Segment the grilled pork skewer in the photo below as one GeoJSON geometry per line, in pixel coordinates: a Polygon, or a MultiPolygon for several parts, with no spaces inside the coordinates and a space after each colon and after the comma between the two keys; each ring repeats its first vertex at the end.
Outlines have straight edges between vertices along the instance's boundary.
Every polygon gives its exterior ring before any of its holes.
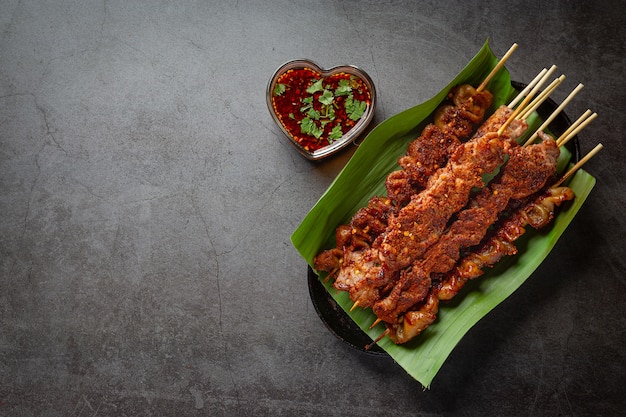
{"type": "Polygon", "coordinates": [[[502,169],[500,175],[478,193],[470,202],[467,207],[458,213],[455,220],[437,242],[430,247],[419,260],[415,261],[411,266],[401,272],[400,278],[388,296],[374,304],[373,309],[377,316],[388,323],[396,323],[401,315],[425,298],[431,287],[431,275],[446,272],[453,268],[460,256],[461,249],[473,246],[480,242],[490,226],[496,221],[511,199],[521,199],[538,191],[555,172],[559,151],[555,141],[547,135],[542,134],[543,143],[526,148],[514,146],[508,151],[509,159],[502,169]]]}
{"type": "Polygon", "coordinates": [[[524,234],[528,225],[536,229],[544,227],[551,222],[554,217],[556,208],[566,201],[573,199],[574,195],[571,189],[567,187],[551,187],[520,208],[508,218],[501,222],[496,231],[489,237],[474,251],[465,256],[454,269],[441,280],[434,282],[424,301],[414,310],[406,312],[400,321],[391,324],[386,323],[387,328],[383,334],[388,335],[394,343],[399,344],[405,343],[417,336],[436,320],[440,300],[451,300],[470,279],[475,279],[482,275],[485,267],[491,267],[501,260],[504,256],[510,256],[518,253],[514,243],[518,238],[524,234]]]}
{"type": "MultiPolygon", "coordinates": [[[[492,267],[505,256],[514,256],[517,252],[514,242],[526,232],[526,227],[530,226],[537,230],[545,227],[554,219],[556,208],[575,197],[573,191],[569,188],[561,185],[563,181],[573,174],[592,157],[602,149],[602,144],[599,144],[576,164],[553,185],[525,199],[517,199],[511,202],[506,211],[512,211],[511,215],[501,220],[492,233],[470,252],[449,272],[434,282],[424,300],[417,308],[404,314],[401,320],[396,323],[386,323],[386,330],[373,343],[377,343],[381,338],[387,335],[397,344],[405,343],[418,335],[436,320],[440,300],[451,300],[469,280],[482,276],[486,267],[492,267]]],[[[372,328],[382,320],[378,319],[373,323],[372,328]]]]}
{"type": "Polygon", "coordinates": [[[457,266],[433,286],[437,289],[437,296],[439,300],[449,300],[454,297],[468,280],[477,278],[484,274],[484,268],[493,266],[505,256],[511,256],[517,254],[517,249],[513,243],[526,232],[525,227],[529,225],[535,229],[539,229],[544,227],[553,220],[555,209],[564,202],[573,199],[574,195],[571,189],[567,187],[551,187],[541,193],[502,222],[493,234],[482,242],[476,250],[469,253],[461,260],[457,266]]]}
{"type": "Polygon", "coordinates": [[[473,187],[483,187],[483,174],[491,173],[504,162],[505,154],[510,144],[509,139],[515,139],[528,127],[524,121],[515,121],[505,136],[488,130],[494,120],[506,120],[511,110],[502,105],[495,114],[483,125],[472,139],[458,147],[446,165],[437,171],[430,179],[426,189],[413,197],[410,203],[389,219],[389,225],[380,242],[381,259],[386,273],[398,271],[408,266],[439,238],[451,216],[466,205],[473,187]]]}
{"type": "MultiPolygon", "coordinates": [[[[481,135],[460,146],[447,165],[439,170],[431,180],[427,189],[421,193],[416,195],[409,205],[401,209],[399,213],[404,215],[410,225],[417,225],[432,233],[425,236],[414,235],[415,243],[411,256],[416,256],[410,260],[409,264],[422,253],[416,254],[420,249],[422,252],[440,236],[450,216],[464,206],[472,187],[482,185],[481,170],[486,167],[492,170],[503,162],[505,153],[504,138],[495,133],[511,111],[504,105],[482,125],[477,134],[481,135]],[[458,184],[466,194],[464,202],[459,200],[459,191],[455,189],[458,184]],[[456,196],[454,206],[440,207],[456,196]]],[[[352,300],[361,307],[370,307],[384,296],[398,278],[402,268],[392,269],[386,265],[381,244],[390,230],[399,230],[397,216],[391,215],[387,231],[378,237],[370,248],[360,251],[346,252],[341,269],[334,282],[334,287],[340,290],[348,291],[352,300]]],[[[517,121],[511,125],[509,138],[518,138],[526,127],[525,121],[517,121]]],[[[406,238],[411,239],[411,232],[407,231],[406,238]]],[[[393,242],[399,246],[405,243],[393,242]]]]}
{"type": "MultiPolygon", "coordinates": [[[[380,257],[382,262],[377,271],[370,271],[367,281],[371,288],[359,292],[369,294],[366,305],[371,304],[371,300],[378,304],[375,309],[378,316],[386,316],[387,320],[402,313],[403,309],[410,307],[412,303],[419,301],[420,297],[425,296],[429,286],[427,278],[417,279],[409,279],[412,269],[402,270],[413,260],[418,260],[431,243],[438,240],[440,231],[437,227],[435,222],[428,223],[432,218],[427,207],[426,212],[426,221],[418,215],[413,218],[413,230],[404,230],[402,234],[396,233],[397,242],[395,246],[409,256],[401,257],[400,264],[387,269],[385,255],[382,251],[380,257]],[[397,313],[388,313],[394,310],[393,306],[398,304],[403,305],[397,313]],[[416,247],[411,247],[414,241],[418,241],[416,247]],[[412,285],[417,285],[413,290],[408,290],[412,285]],[[379,300],[386,294],[387,300],[379,300]],[[372,278],[373,272],[377,272],[376,277],[372,278]]],[[[493,116],[477,130],[476,136],[480,136],[487,131],[494,129],[495,123],[488,123],[495,119],[496,123],[500,125],[497,131],[498,135],[503,135],[510,130],[517,133],[514,139],[520,137],[526,125],[524,120],[517,118],[518,113],[525,110],[525,106],[535,106],[535,101],[542,101],[546,98],[541,95],[531,102],[535,94],[555,67],[553,67],[538,81],[532,80],[536,84],[527,95],[520,106],[514,110],[509,106],[498,110],[507,115],[502,122],[493,116]]],[[[446,213],[451,201],[459,207],[465,197],[457,192],[443,192],[439,189],[439,195],[443,197],[437,207],[432,213],[440,215],[442,219],[454,213],[455,205],[446,213]]],[[[387,238],[397,216],[392,216],[387,231],[382,236],[387,238]]],[[[370,265],[376,260],[373,256],[369,256],[368,261],[370,265]]],[[[423,192],[415,198],[415,201],[424,196],[423,192]]],[[[551,90],[555,89],[558,83],[552,83],[551,90]]],[[[351,291],[352,300],[356,298],[351,291]]],[[[406,206],[399,213],[407,210],[406,206]]],[[[440,221],[439,228],[444,223],[440,221]]],[[[357,301],[362,300],[360,296],[357,301]]]]}

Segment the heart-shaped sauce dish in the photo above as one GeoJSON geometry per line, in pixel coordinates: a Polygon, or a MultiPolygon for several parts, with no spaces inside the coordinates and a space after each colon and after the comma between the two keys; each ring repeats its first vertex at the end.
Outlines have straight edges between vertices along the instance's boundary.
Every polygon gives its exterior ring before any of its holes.
{"type": "Polygon", "coordinates": [[[275,72],[268,83],[266,95],[268,109],[274,121],[293,146],[305,157],[311,160],[318,160],[334,154],[355,140],[367,127],[375,115],[376,93],[373,81],[367,73],[359,68],[351,65],[342,65],[326,70],[307,59],[296,59],[281,65],[275,72]]]}

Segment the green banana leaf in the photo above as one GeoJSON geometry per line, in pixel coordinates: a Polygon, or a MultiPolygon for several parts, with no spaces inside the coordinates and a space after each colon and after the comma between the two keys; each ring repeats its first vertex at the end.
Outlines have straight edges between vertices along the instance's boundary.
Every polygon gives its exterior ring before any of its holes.
{"type": "MultiPolygon", "coordinates": [[[[481,49],[461,72],[435,96],[429,100],[389,118],[372,130],[340,173],[291,236],[292,244],[311,267],[315,256],[321,251],[335,246],[334,236],[336,227],[347,222],[359,208],[365,206],[372,196],[385,194],[384,180],[390,172],[399,168],[396,160],[405,153],[408,143],[418,136],[452,86],[463,83],[479,85],[498,62],[487,41],[481,49]]],[[[411,342],[397,346],[386,337],[377,342],[405,371],[427,388],[458,342],[477,322],[521,286],[547,256],[582,205],[595,184],[595,179],[580,168],[568,184],[576,194],[575,200],[562,208],[549,229],[538,232],[530,230],[517,241],[520,252],[516,256],[506,258],[486,274],[470,283],[449,304],[441,303],[436,321],[411,342]]],[[[361,329],[374,339],[383,332],[384,326],[380,324],[372,329],[368,328],[376,318],[371,309],[350,309],[352,305],[348,293],[335,291],[322,273],[320,279],[333,298],[349,315],[361,329]]],[[[512,88],[509,72],[504,67],[492,79],[487,87],[495,96],[491,111],[510,100],[517,92],[512,88]]],[[[563,169],[567,166],[571,154],[565,151],[559,165],[563,169]]]]}

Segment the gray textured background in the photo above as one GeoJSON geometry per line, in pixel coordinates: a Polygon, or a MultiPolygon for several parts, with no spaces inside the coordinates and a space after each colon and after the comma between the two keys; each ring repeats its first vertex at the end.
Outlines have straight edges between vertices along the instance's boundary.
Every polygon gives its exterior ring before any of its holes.
{"type": "Polygon", "coordinates": [[[5,416],[266,416],[437,416],[441,415],[574,416],[617,415],[624,410],[626,323],[623,296],[625,284],[624,90],[625,58],[624,2],[378,1],[286,1],[262,2],[82,0],[66,1],[2,0],[0,6],[0,415],[5,416]],[[275,69],[288,59],[307,57],[326,67],[347,63],[362,67],[374,78],[380,97],[375,123],[431,97],[451,80],[487,40],[500,56],[516,41],[520,46],[507,65],[514,79],[527,82],[543,67],[555,64],[569,77],[554,98],[560,100],[580,81],[586,85],[566,111],[575,116],[590,108],[601,115],[580,137],[585,153],[601,141],[606,148],[585,167],[599,180],[590,198],[546,262],[522,288],[475,327],[456,348],[427,392],[390,360],[363,355],[335,338],[318,318],[308,296],[305,264],[290,244],[289,236],[346,162],[355,147],[319,164],[304,160],[280,135],[265,107],[265,85],[275,69]]]}

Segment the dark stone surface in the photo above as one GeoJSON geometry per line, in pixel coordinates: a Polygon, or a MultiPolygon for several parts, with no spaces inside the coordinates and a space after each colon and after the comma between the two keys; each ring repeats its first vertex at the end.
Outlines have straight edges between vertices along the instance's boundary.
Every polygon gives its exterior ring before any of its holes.
{"type": "Polygon", "coordinates": [[[98,0],[46,2],[5,0],[0,7],[0,416],[155,416],[159,415],[262,416],[471,416],[475,415],[566,416],[622,415],[625,405],[626,368],[625,249],[624,125],[625,23],[622,1],[513,3],[494,1],[432,2],[374,1],[179,2],[98,0]],[[568,78],[554,96],[559,101],[580,82],[586,86],[565,111],[575,117],[588,108],[601,114],[580,136],[583,153],[601,141],[606,148],[585,166],[599,180],[594,191],[550,256],[524,286],[477,325],[457,346],[428,391],[387,358],[362,354],[336,339],[318,318],[309,298],[305,264],[290,244],[289,236],[350,157],[354,147],[322,163],[307,162],[280,135],[267,112],[264,93],[269,76],[284,61],[305,56],[326,67],[348,63],[364,68],[374,79],[380,97],[375,123],[431,97],[461,70],[487,39],[500,56],[516,41],[520,46],[507,65],[514,79],[527,82],[542,68],[555,64],[568,78]]]}

